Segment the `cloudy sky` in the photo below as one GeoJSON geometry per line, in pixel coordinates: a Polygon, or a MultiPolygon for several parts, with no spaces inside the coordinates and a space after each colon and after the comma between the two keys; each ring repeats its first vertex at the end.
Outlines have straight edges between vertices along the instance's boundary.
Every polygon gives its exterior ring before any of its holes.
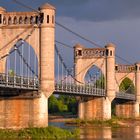
{"type": "MultiPolygon", "coordinates": [[[[116,46],[116,53],[120,56],[133,63],[140,61],[140,0],[20,0],[35,9],[44,3],[50,3],[56,7],[56,21],[87,38],[91,40],[104,47],[106,43],[113,42],[116,46]]],[[[72,46],[77,43],[81,43],[87,47],[96,47],[91,44],[75,36],[63,29],[57,25],[56,28],[56,40],[60,41],[69,45],[72,46]]],[[[4,7],[9,11],[20,11],[29,10],[22,7],[18,5],[11,0],[0,0],[0,5],[4,7]]],[[[66,50],[64,51],[70,52],[70,50],[66,50]]],[[[69,61],[69,59],[66,60],[69,61]]]]}

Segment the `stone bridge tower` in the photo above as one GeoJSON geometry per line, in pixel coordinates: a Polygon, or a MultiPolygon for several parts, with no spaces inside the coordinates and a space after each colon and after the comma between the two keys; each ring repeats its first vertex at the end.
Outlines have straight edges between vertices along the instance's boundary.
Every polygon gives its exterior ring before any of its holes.
{"type": "Polygon", "coordinates": [[[79,101],[79,113],[78,111],[79,118],[84,119],[110,119],[111,117],[111,103],[112,101],[115,97],[115,47],[114,45],[110,43],[105,46],[105,48],[86,48],[78,43],[75,47],[74,53],[75,53],[74,61],[75,59],[75,78],[82,83],[84,83],[84,78],[88,70],[94,65],[98,67],[102,72],[106,80],[106,97],[81,97],[81,99],[79,101]],[[103,66],[101,68],[101,65],[104,60],[103,66]]]}
{"type": "MultiPolygon", "coordinates": [[[[23,39],[29,35],[30,41],[27,38],[26,42],[31,45],[34,50],[36,54],[38,58],[39,69],[38,67],[39,74],[40,88],[38,92],[27,91],[25,90],[20,93],[22,94],[31,95],[29,96],[16,97],[0,98],[0,128],[22,128],[31,126],[36,127],[44,127],[48,125],[48,97],[53,93],[54,89],[54,49],[55,15],[55,8],[51,5],[45,4],[39,8],[39,12],[7,12],[4,8],[0,7],[0,55],[2,56],[3,54],[8,55],[11,49],[16,43],[19,39],[23,39]],[[30,32],[34,27],[34,32],[30,33],[30,32]],[[1,49],[4,47],[6,49],[1,49]]],[[[0,60],[0,72],[5,73],[6,58],[2,59],[4,60],[0,60]]],[[[2,88],[0,92],[16,93],[20,91],[14,89],[13,91],[7,90],[2,91],[2,88]]]]}

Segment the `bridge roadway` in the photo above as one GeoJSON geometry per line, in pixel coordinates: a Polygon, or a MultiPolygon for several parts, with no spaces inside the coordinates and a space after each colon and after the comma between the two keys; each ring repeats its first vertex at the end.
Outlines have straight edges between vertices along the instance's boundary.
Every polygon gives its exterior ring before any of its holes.
{"type": "MultiPolygon", "coordinates": [[[[14,89],[27,90],[33,91],[37,91],[39,87],[39,83],[38,78],[17,76],[12,76],[2,73],[0,75],[0,88],[14,89]]],[[[69,83],[67,84],[55,83],[55,89],[54,94],[65,94],[83,96],[88,96],[105,97],[106,95],[106,90],[104,89],[96,88],[92,86],[87,85],[83,85],[69,84],[69,83]]],[[[136,100],[135,94],[132,94],[120,92],[116,92],[116,98],[121,99],[133,101],[136,100]]]]}

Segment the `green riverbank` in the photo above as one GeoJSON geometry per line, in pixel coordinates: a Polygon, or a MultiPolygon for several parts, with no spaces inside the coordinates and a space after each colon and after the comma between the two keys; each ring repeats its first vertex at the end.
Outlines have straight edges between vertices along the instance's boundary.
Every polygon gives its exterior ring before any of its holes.
{"type": "Polygon", "coordinates": [[[92,121],[86,120],[76,119],[65,121],[66,123],[66,125],[74,125],[83,127],[86,126],[91,126],[95,127],[93,126],[97,127],[102,126],[100,127],[104,126],[108,126],[114,128],[120,127],[122,126],[129,127],[134,126],[138,126],[136,125],[140,126],[140,118],[135,119],[133,118],[124,118],[112,117],[112,119],[108,120],[90,120],[92,121]]]}
{"type": "Polygon", "coordinates": [[[20,138],[25,139],[65,139],[69,138],[78,137],[80,132],[79,131],[78,129],[73,129],[75,130],[70,131],[63,129],[51,126],[44,128],[29,128],[18,130],[4,129],[6,130],[0,129],[0,139],[22,139],[20,138]]]}

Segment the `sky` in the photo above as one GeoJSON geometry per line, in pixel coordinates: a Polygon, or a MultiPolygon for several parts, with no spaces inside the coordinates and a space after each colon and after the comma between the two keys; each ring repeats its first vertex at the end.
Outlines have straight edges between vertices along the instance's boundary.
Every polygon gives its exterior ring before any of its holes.
{"type": "MultiPolygon", "coordinates": [[[[103,47],[110,42],[114,43],[116,46],[116,54],[122,57],[131,63],[140,62],[140,0],[24,0],[20,0],[25,4],[30,6],[35,9],[36,9],[41,5],[45,3],[49,3],[56,7],[56,21],[85,37],[88,39],[93,41],[103,47]]],[[[57,25],[56,26],[56,40],[67,44],[73,47],[77,43],[83,44],[86,47],[92,48],[97,46],[95,46],[87,42],[68,32],[57,25]]],[[[15,3],[11,0],[0,0],[0,5],[4,7],[9,11],[29,11],[31,10],[22,7],[15,3]]],[[[68,64],[72,58],[72,54],[73,50],[71,49],[63,49],[62,53],[68,64]],[[69,56],[65,54],[69,53],[69,56]]],[[[117,59],[115,63],[127,63],[117,59]]]]}

